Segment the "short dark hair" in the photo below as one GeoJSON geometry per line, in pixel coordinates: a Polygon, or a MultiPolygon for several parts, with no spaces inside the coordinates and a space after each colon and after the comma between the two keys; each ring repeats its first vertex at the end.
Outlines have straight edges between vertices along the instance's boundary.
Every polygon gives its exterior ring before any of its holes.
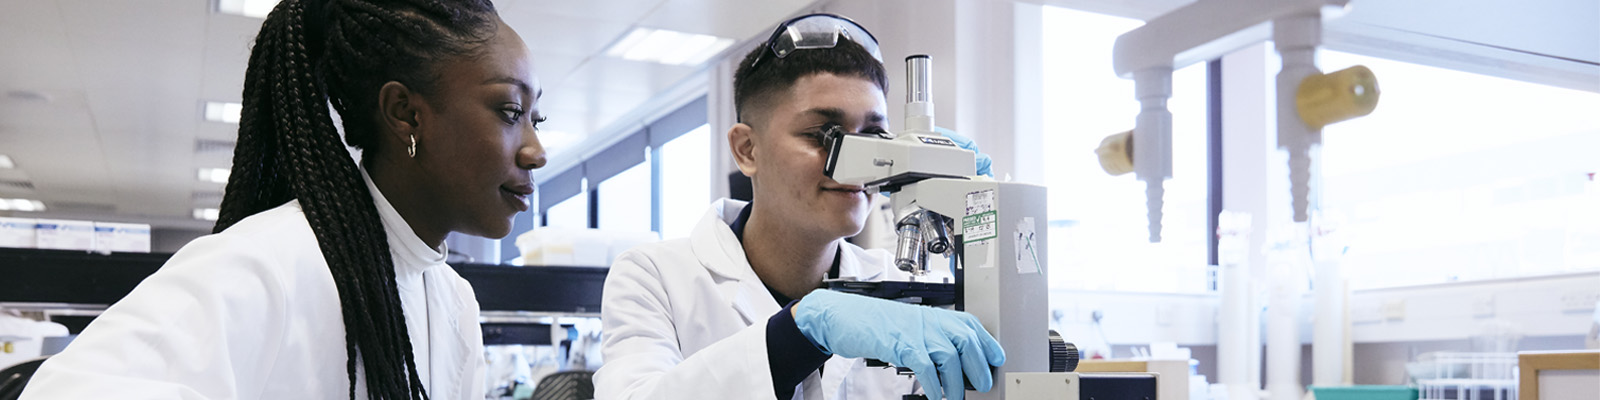
{"type": "Polygon", "coordinates": [[[796,50],[781,59],[770,54],[762,59],[759,68],[752,68],[752,64],[761,53],[770,51],[765,44],[747,54],[739,65],[734,77],[734,94],[736,111],[740,121],[748,123],[753,120],[752,116],[763,115],[771,106],[775,96],[787,92],[798,79],[814,74],[828,73],[844,77],[858,77],[872,82],[881,90],[887,92],[887,77],[883,63],[857,43],[847,40],[840,40],[834,48],[796,50]]]}

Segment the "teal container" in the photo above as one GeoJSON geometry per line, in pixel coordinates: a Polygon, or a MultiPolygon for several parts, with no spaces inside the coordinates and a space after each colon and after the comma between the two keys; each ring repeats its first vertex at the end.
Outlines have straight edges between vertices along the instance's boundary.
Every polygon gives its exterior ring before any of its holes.
{"type": "Polygon", "coordinates": [[[1358,385],[1354,386],[1310,387],[1316,400],[1418,400],[1419,392],[1417,388],[1409,386],[1371,385],[1358,385]]]}

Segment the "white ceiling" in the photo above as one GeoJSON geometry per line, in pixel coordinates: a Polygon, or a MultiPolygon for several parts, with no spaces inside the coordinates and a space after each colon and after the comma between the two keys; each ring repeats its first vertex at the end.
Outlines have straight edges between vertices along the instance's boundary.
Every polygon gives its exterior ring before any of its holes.
{"type": "MultiPolygon", "coordinates": [[[[214,13],[212,0],[0,0],[0,153],[14,158],[17,169],[0,169],[0,198],[42,199],[51,211],[16,215],[150,223],[158,227],[209,229],[210,223],[191,219],[193,207],[216,207],[223,185],[196,181],[195,168],[229,166],[230,149],[198,151],[197,140],[232,142],[238,126],[201,120],[203,101],[238,101],[250,42],[261,20],[214,13]]],[[[496,0],[501,15],[529,44],[546,92],[541,109],[552,117],[545,129],[590,135],[621,123],[640,106],[696,74],[703,66],[681,67],[623,60],[604,56],[605,48],[637,25],[745,40],[764,34],[773,24],[814,4],[815,0],[496,0]]],[[[1421,0],[1400,2],[1360,1],[1351,14],[1330,25],[1329,45],[1362,45],[1368,52],[1483,73],[1524,72],[1514,78],[1591,90],[1600,66],[1600,4],[1590,0],[1534,0],[1509,6],[1492,0],[1421,0]],[[1449,50],[1432,56],[1408,54],[1418,47],[1449,50]]],[[[1141,18],[1158,15],[1191,0],[1019,0],[1141,18]]]]}
{"type": "MultiPolygon", "coordinates": [[[[202,120],[204,101],[239,101],[250,41],[260,26],[260,19],[213,13],[213,0],[8,0],[0,4],[0,152],[15,159],[17,169],[0,169],[0,198],[42,199],[50,209],[45,213],[20,213],[16,216],[70,218],[150,223],[156,226],[207,229],[211,223],[191,219],[192,208],[217,206],[223,185],[196,180],[196,167],[228,167],[232,151],[197,151],[197,140],[233,141],[238,126],[202,120]],[[32,182],[32,189],[17,186],[11,182],[32,182]]],[[[763,33],[775,23],[811,4],[812,0],[496,0],[501,16],[528,42],[546,92],[541,107],[551,118],[545,129],[581,134],[598,131],[701,68],[637,62],[603,56],[606,47],[636,26],[660,28],[743,40],[763,33]]]]}

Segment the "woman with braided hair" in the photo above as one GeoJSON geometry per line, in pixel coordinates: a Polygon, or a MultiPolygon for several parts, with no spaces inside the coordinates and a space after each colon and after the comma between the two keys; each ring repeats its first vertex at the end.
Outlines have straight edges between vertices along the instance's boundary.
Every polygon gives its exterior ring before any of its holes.
{"type": "Polygon", "coordinates": [[[239,135],[232,172],[214,234],[190,242],[134,291],[97,318],[67,350],[46,362],[27,386],[24,399],[98,398],[225,399],[482,399],[484,364],[477,304],[470,286],[445,264],[444,238],[452,232],[499,238],[509,234],[513,214],[527,210],[531,171],[547,163],[536,136],[539,90],[524,43],[498,16],[488,0],[283,0],[268,16],[255,40],[246,75],[239,135]],[[343,137],[333,122],[330,106],[341,116],[343,137]],[[359,166],[344,144],[361,149],[359,166]]]}

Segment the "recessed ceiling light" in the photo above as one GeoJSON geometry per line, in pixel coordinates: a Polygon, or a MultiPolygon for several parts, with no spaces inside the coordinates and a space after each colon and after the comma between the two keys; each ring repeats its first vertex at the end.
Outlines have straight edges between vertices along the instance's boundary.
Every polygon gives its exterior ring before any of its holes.
{"type": "Polygon", "coordinates": [[[606,55],[636,61],[644,61],[683,66],[700,64],[734,44],[735,40],[706,35],[640,27],[636,27],[608,49],[606,55]]]}
{"type": "Polygon", "coordinates": [[[217,11],[224,13],[264,19],[280,1],[278,0],[217,0],[217,11]]]}
{"type": "Polygon", "coordinates": [[[204,112],[204,116],[207,121],[237,124],[240,120],[240,116],[242,111],[242,104],[231,102],[208,102],[205,103],[204,112]]]}
{"type": "Polygon", "coordinates": [[[231,155],[236,145],[236,141],[199,138],[195,142],[195,154],[208,154],[215,153],[231,155]]]}
{"type": "Polygon", "coordinates": [[[218,208],[197,208],[193,210],[193,219],[213,221],[218,220],[220,211],[218,208]]]}
{"type": "Polygon", "coordinates": [[[45,103],[50,101],[50,96],[47,95],[41,92],[29,90],[11,90],[6,92],[6,97],[16,100],[27,102],[45,103]]]}
{"type": "Polygon", "coordinates": [[[199,181],[224,184],[226,184],[231,173],[231,169],[219,168],[199,168],[197,171],[197,177],[199,181]]]}
{"type": "Polygon", "coordinates": [[[0,169],[10,169],[15,168],[14,162],[9,156],[5,155],[0,155],[0,169]]]}
{"type": "Polygon", "coordinates": [[[0,198],[0,211],[42,212],[46,210],[45,204],[38,200],[26,199],[10,199],[0,198]]]}
{"type": "Polygon", "coordinates": [[[198,205],[212,205],[220,203],[224,197],[224,193],[219,191],[201,191],[192,193],[192,200],[198,205]]]}

